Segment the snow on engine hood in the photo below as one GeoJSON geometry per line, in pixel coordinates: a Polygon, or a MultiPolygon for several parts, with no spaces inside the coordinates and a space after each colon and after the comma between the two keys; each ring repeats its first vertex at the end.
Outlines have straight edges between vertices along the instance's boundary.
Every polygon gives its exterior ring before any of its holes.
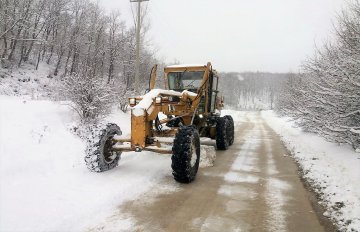
{"type": "Polygon", "coordinates": [[[152,104],[154,99],[161,94],[172,96],[176,96],[180,97],[186,95],[193,97],[197,96],[197,94],[186,90],[179,92],[172,90],[154,89],[142,96],[142,100],[136,106],[132,107],[132,114],[137,117],[139,116],[143,116],[145,111],[149,109],[152,104]]]}

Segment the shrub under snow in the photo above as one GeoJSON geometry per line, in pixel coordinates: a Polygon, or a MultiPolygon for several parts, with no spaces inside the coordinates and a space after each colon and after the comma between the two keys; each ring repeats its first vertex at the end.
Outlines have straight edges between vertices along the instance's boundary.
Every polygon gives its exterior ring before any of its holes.
{"type": "Polygon", "coordinates": [[[73,108],[80,116],[82,120],[86,122],[95,120],[100,117],[106,115],[110,112],[111,107],[114,102],[114,98],[112,88],[102,80],[98,78],[88,78],[78,75],[72,75],[65,78],[62,84],[61,93],[65,97],[73,102],[73,108]]]}

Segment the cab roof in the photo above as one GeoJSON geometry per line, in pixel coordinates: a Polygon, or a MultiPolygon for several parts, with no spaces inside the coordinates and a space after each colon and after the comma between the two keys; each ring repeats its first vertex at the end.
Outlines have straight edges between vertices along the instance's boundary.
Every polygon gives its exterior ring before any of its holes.
{"type": "Polygon", "coordinates": [[[168,68],[179,68],[194,67],[205,67],[208,65],[204,64],[177,64],[175,65],[170,65],[165,67],[168,68]]]}
{"type": "Polygon", "coordinates": [[[207,64],[182,64],[172,65],[165,67],[164,72],[165,70],[165,73],[171,72],[175,72],[192,71],[206,71],[208,67],[209,64],[210,66],[210,70],[211,68],[211,63],[209,63],[207,64]]]}

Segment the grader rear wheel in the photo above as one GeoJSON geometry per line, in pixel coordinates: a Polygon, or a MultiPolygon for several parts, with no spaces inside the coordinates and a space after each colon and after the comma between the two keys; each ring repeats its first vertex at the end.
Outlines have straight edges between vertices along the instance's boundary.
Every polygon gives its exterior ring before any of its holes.
{"type": "Polygon", "coordinates": [[[188,183],[192,182],[195,178],[198,170],[200,157],[200,141],[198,132],[196,128],[192,126],[183,126],[179,128],[174,141],[174,145],[172,149],[172,165],[173,175],[175,180],[181,183],[188,183]]]}
{"type": "Polygon", "coordinates": [[[99,130],[94,128],[93,132],[92,137],[89,142],[90,142],[86,150],[87,152],[85,159],[86,164],[89,170],[96,172],[103,172],[111,169],[117,166],[121,156],[121,152],[117,152],[112,150],[114,143],[112,139],[114,135],[121,135],[122,133],[119,127],[115,124],[107,124],[105,128],[99,130]]]}
{"type": "Polygon", "coordinates": [[[220,150],[227,150],[229,145],[229,132],[228,134],[229,128],[229,120],[226,118],[228,117],[220,117],[219,119],[218,117],[216,128],[216,141],[217,149],[220,150]]]}
{"type": "Polygon", "coordinates": [[[233,116],[227,115],[225,116],[224,117],[228,119],[228,127],[227,131],[228,135],[229,145],[230,146],[233,144],[234,140],[234,121],[232,117],[233,116]]]}

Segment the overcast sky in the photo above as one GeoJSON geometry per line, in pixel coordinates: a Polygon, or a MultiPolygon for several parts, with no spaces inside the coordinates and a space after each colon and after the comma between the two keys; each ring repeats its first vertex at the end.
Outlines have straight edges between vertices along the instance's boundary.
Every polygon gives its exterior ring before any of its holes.
{"type": "MultiPolygon", "coordinates": [[[[224,1],[216,0],[151,0],[143,4],[148,6],[149,13],[148,18],[151,22],[151,28],[148,37],[156,50],[158,56],[163,58],[170,63],[176,59],[182,63],[205,63],[210,60],[218,71],[266,71],[277,72],[298,71],[301,61],[312,54],[315,43],[319,44],[331,37],[332,24],[336,17],[336,12],[340,11],[344,4],[344,0],[228,0],[224,1]]],[[[128,25],[132,25],[133,21],[130,0],[98,0],[108,10],[119,9],[128,25]]]]}

